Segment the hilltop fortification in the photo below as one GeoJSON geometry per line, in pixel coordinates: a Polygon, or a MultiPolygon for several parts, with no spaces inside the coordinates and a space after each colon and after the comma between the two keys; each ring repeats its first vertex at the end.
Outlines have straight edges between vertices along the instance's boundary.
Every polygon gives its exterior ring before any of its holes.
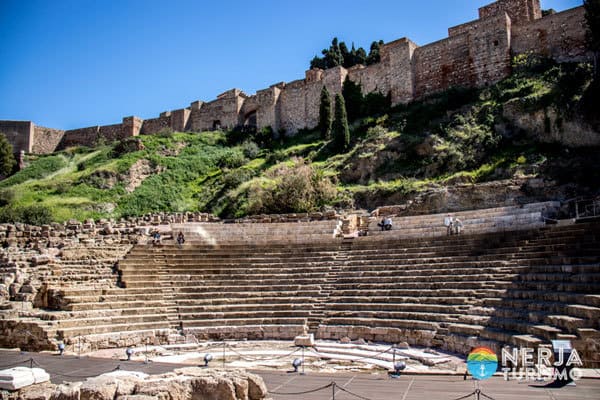
{"type": "Polygon", "coordinates": [[[497,82],[511,73],[511,56],[530,52],[550,57],[558,61],[573,61],[590,59],[585,47],[585,22],[583,6],[542,17],[539,0],[499,0],[479,9],[479,16],[477,20],[449,28],[447,38],[420,47],[406,37],[386,44],[381,48],[381,61],[367,67],[360,65],[348,69],[338,67],[326,70],[312,69],[307,71],[304,78],[292,82],[275,84],[252,95],[248,95],[238,89],[227,90],[211,102],[195,101],[189,107],[161,113],[159,117],[146,120],[133,116],[123,118],[122,123],[105,126],[95,126],[67,131],[39,126],[30,121],[0,121],[0,132],[5,133],[16,151],[44,154],[75,145],[90,145],[102,138],[107,141],[145,134],[155,134],[167,128],[177,131],[199,131],[240,126],[261,128],[270,127],[275,131],[292,134],[303,128],[314,128],[318,122],[319,97],[322,87],[326,86],[331,94],[340,93],[345,78],[361,84],[364,93],[377,92],[391,95],[392,104],[405,103],[455,86],[480,87],[497,82]]]}

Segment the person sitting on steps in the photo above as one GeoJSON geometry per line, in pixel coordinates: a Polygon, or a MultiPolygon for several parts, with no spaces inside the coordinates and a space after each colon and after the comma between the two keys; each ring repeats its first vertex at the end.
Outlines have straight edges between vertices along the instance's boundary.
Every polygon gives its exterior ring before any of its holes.
{"type": "Polygon", "coordinates": [[[387,217],[383,219],[382,220],[378,225],[381,229],[381,231],[385,231],[384,230],[388,231],[392,229],[392,225],[393,225],[391,217],[387,217]]]}
{"type": "Polygon", "coordinates": [[[157,228],[153,233],[152,235],[153,239],[152,244],[155,245],[160,245],[161,243],[161,237],[160,233],[157,228]]]}
{"type": "Polygon", "coordinates": [[[185,238],[183,232],[180,231],[177,236],[177,243],[179,246],[180,248],[185,242],[185,238]]]}

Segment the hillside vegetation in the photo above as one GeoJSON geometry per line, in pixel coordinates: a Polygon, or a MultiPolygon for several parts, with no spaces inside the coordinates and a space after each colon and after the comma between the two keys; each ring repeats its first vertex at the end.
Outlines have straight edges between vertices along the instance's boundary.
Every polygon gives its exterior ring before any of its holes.
{"type": "Polygon", "coordinates": [[[196,133],[166,132],[153,136],[141,136],[92,148],[78,147],[45,156],[28,155],[26,168],[0,182],[0,220],[42,223],[72,219],[117,218],[163,211],[175,212],[192,211],[210,212],[225,218],[265,213],[308,212],[333,207],[373,207],[407,200],[433,187],[480,183],[516,177],[537,177],[569,188],[565,195],[577,194],[598,195],[600,179],[597,156],[600,135],[593,105],[592,68],[586,64],[558,64],[531,56],[522,56],[514,60],[513,75],[495,85],[480,90],[456,88],[420,101],[392,108],[386,107],[383,95],[346,99],[350,120],[351,144],[344,149],[322,138],[318,129],[300,132],[293,137],[286,137],[267,129],[254,133],[216,131],[196,133]]]}

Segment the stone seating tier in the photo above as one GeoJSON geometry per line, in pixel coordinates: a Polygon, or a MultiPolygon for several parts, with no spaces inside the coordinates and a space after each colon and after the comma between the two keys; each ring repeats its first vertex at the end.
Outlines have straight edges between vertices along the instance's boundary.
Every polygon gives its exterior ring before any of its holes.
{"type": "MultiPolygon", "coordinates": [[[[137,332],[156,331],[161,340],[168,340],[164,330],[174,330],[203,339],[235,338],[290,339],[307,327],[320,338],[338,339],[344,336],[392,342],[401,341],[467,353],[473,344],[484,344],[497,348],[503,344],[538,344],[559,337],[571,337],[590,361],[599,357],[585,338],[598,334],[600,310],[600,227],[597,223],[484,233],[420,238],[399,237],[390,232],[347,241],[331,238],[312,243],[311,233],[296,234],[298,241],[252,241],[245,243],[224,239],[215,246],[191,239],[181,248],[171,243],[156,247],[136,245],[118,265],[121,287],[61,288],[64,314],[49,321],[50,331],[55,330],[57,337],[67,340],[83,335],[96,337],[105,343],[109,335],[132,337],[137,332]]],[[[237,225],[254,225],[258,231],[264,227],[258,224],[211,224],[226,228],[237,225]]]]}

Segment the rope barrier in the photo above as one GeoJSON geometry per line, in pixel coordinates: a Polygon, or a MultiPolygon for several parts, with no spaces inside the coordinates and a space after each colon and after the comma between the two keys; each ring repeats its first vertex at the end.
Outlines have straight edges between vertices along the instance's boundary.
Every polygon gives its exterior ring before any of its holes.
{"type": "Polygon", "coordinates": [[[462,400],[472,397],[470,396],[475,396],[477,394],[477,390],[473,391],[473,392],[466,395],[452,400],[462,400]]]}
{"type": "Polygon", "coordinates": [[[336,385],[336,388],[353,396],[362,400],[371,400],[371,399],[357,394],[350,391],[338,385],[336,385]]]}
{"type": "MultiPolygon", "coordinates": [[[[476,399],[479,400],[481,396],[490,400],[495,400],[495,399],[487,395],[480,390],[482,389],[477,388],[471,393],[467,395],[454,399],[452,400],[462,400],[472,397],[470,396],[475,396],[476,399]]],[[[478,384],[477,382],[477,386],[479,386],[478,384]]]]}
{"type": "Polygon", "coordinates": [[[331,382],[327,384],[327,385],[313,389],[305,391],[299,392],[273,392],[269,391],[268,393],[270,394],[277,395],[281,395],[285,396],[290,395],[290,396],[301,395],[317,392],[328,388],[333,386],[336,382],[331,382]]]}
{"type": "Polygon", "coordinates": [[[57,373],[47,369],[42,365],[38,362],[32,358],[32,359],[26,361],[30,361],[37,366],[45,370],[50,374],[68,378],[73,378],[77,379],[94,377],[107,373],[113,372],[119,370],[121,370],[120,365],[120,364],[115,367],[114,369],[104,372],[99,373],[95,373],[92,375],[74,375],[57,373]]]}
{"type": "Polygon", "coordinates": [[[31,357],[30,359],[23,360],[21,361],[6,365],[1,365],[0,368],[9,368],[23,364],[31,361],[31,357]]]}

